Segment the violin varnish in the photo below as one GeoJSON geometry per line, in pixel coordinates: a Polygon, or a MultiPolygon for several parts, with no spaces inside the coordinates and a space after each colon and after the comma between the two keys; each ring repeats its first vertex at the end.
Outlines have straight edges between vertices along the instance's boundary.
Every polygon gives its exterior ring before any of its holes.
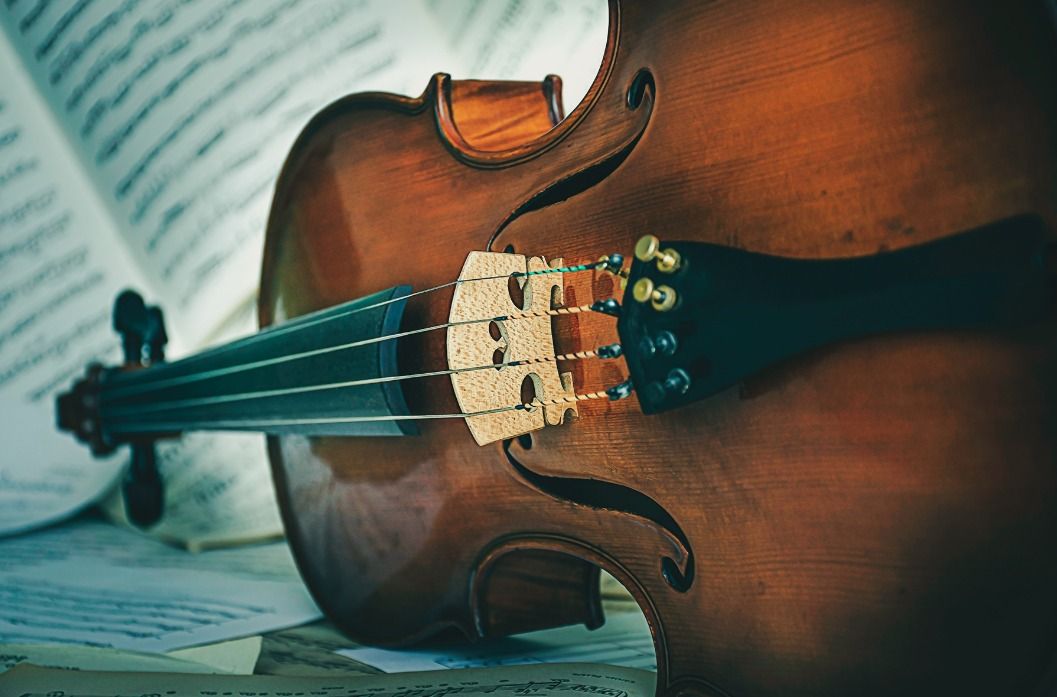
{"type": "MultiPolygon", "coordinates": [[[[562,266],[562,259],[556,259],[551,267],[544,258],[502,253],[470,252],[460,274],[459,280],[486,278],[490,279],[461,283],[455,287],[449,319],[451,323],[488,317],[501,317],[529,311],[546,311],[563,303],[563,274],[555,273],[514,279],[523,293],[522,305],[517,305],[508,286],[510,274],[562,266]]],[[[556,355],[550,317],[542,316],[454,326],[447,329],[447,360],[450,370],[556,355]]],[[[500,365],[494,370],[474,370],[451,375],[455,395],[463,412],[472,413],[522,404],[522,384],[527,379],[531,381],[535,400],[555,399],[574,395],[570,373],[559,374],[555,362],[521,366],[500,365]]],[[[532,410],[515,410],[467,417],[466,422],[477,443],[483,445],[561,423],[567,411],[577,412],[575,403],[532,410]]]]}

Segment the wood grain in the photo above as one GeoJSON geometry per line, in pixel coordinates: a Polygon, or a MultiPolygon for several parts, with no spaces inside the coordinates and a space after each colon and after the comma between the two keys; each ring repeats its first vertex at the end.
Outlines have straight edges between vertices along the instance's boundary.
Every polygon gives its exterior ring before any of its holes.
{"type": "MultiPolygon", "coordinates": [[[[556,355],[549,316],[539,316],[479,323],[473,321],[481,318],[510,316],[517,313],[546,311],[563,304],[563,274],[559,273],[521,277],[518,281],[522,303],[515,303],[508,289],[510,275],[562,266],[561,258],[548,263],[541,258],[527,258],[522,255],[487,252],[470,252],[458,279],[489,279],[463,282],[453,290],[445,350],[449,369],[473,368],[494,363],[501,367],[486,371],[476,370],[451,374],[452,386],[462,413],[486,412],[538,400],[560,399],[573,396],[570,374],[560,375],[555,363],[513,366],[501,364],[522,360],[556,355]],[[531,382],[531,396],[525,395],[526,381],[531,382]]],[[[467,427],[479,446],[508,439],[551,425],[560,425],[567,410],[571,418],[577,412],[575,403],[565,407],[546,407],[534,410],[503,411],[466,417],[467,427]]]]}
{"type": "MultiPolygon", "coordinates": [[[[486,580],[508,554],[585,560],[614,574],[638,600],[656,636],[659,694],[745,696],[1050,695],[1057,681],[1057,325],[1052,318],[1036,327],[1003,334],[925,333],[847,342],[788,362],[712,399],[661,417],[643,417],[632,400],[587,403],[571,423],[480,448],[459,421],[426,423],[420,437],[395,439],[271,438],[270,453],[287,531],[305,578],[326,613],[358,641],[399,645],[452,627],[472,639],[519,625],[491,621],[486,580]]],[[[420,99],[365,94],[342,99],[314,119],[297,142],[279,181],[268,230],[260,308],[263,325],[406,281],[420,288],[453,280],[470,250],[509,252],[576,263],[630,248],[639,235],[712,242],[795,257],[840,257],[908,246],[1028,211],[1057,223],[1057,60],[1052,19],[1043,2],[799,0],[646,3],[614,0],[605,62],[584,102],[544,134],[496,98],[461,104],[449,78],[436,75],[420,99]],[[512,124],[505,142],[480,124],[469,141],[458,125],[489,121],[512,124]]],[[[556,350],[575,351],[616,340],[612,318],[581,316],[555,320],[556,350]]],[[[457,410],[450,384],[423,379],[405,385],[409,408],[418,414],[457,410]]],[[[415,373],[447,365],[440,333],[400,344],[401,370],[415,373]]],[[[613,385],[625,376],[620,362],[575,362],[566,367],[578,392],[613,385]]],[[[445,322],[452,294],[440,292],[409,304],[406,329],[445,322]]],[[[563,293],[571,306],[616,292],[609,277],[568,276],[563,293]]],[[[547,591],[591,586],[568,575],[569,584],[533,584],[507,618],[548,611],[547,591]]]]}

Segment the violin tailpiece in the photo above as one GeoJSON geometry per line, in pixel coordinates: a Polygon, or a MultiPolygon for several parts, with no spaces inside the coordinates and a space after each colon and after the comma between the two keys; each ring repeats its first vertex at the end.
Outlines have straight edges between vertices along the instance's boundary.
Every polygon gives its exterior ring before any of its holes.
{"type": "MultiPolygon", "coordinates": [[[[502,317],[529,311],[546,311],[563,303],[563,273],[557,273],[511,278],[511,274],[560,267],[564,260],[555,258],[550,265],[544,258],[502,253],[470,252],[458,280],[487,279],[460,283],[455,287],[448,322],[455,323],[486,317],[502,317]],[[509,285],[516,282],[524,301],[519,305],[512,296],[509,285]]],[[[447,366],[453,370],[555,355],[550,316],[539,316],[451,326],[447,331],[447,366]]],[[[473,370],[450,375],[455,394],[462,411],[469,414],[523,403],[522,384],[530,379],[535,399],[543,400],[574,396],[571,373],[560,374],[555,362],[516,366],[504,365],[494,370],[473,370]]],[[[530,410],[514,410],[466,417],[466,422],[476,442],[482,445],[541,429],[547,425],[560,425],[566,412],[577,413],[576,403],[569,403],[530,410]]]]}

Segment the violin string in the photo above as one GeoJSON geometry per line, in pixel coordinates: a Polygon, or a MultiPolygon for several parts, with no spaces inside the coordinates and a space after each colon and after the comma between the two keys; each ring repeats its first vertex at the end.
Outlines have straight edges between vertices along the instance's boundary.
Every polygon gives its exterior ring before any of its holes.
{"type": "MultiPolygon", "coordinates": [[[[608,262],[604,259],[593,263],[586,263],[500,275],[460,279],[409,293],[339,313],[315,319],[299,318],[299,321],[288,326],[281,324],[266,328],[244,339],[203,351],[183,359],[187,361],[216,357],[234,348],[244,348],[260,341],[281,336],[293,331],[300,331],[307,328],[347,317],[362,312],[467,283],[507,279],[511,277],[531,277],[557,273],[578,273],[606,268],[608,262]]],[[[139,370],[126,373],[116,374],[111,378],[116,382],[140,382],[137,378],[143,375],[139,370]]]]}
{"type": "MultiPolygon", "coordinates": [[[[212,420],[208,422],[211,430],[266,430],[272,427],[285,427],[380,422],[449,419],[461,419],[517,411],[532,412],[539,408],[606,398],[613,398],[605,391],[575,394],[571,396],[547,400],[535,400],[512,405],[470,412],[415,415],[396,415],[277,419],[237,419],[224,421],[212,420]]],[[[147,421],[141,422],[132,421],[120,424],[121,428],[113,429],[117,433],[137,433],[178,432],[186,429],[186,424],[176,421],[160,423],[147,421]]]]}
{"type": "Polygon", "coordinates": [[[534,411],[536,408],[576,403],[583,401],[593,400],[605,398],[609,396],[605,390],[586,393],[574,393],[574,395],[542,400],[538,399],[512,407],[516,410],[534,411]]]}
{"type": "Polygon", "coordinates": [[[581,305],[579,306],[564,306],[547,310],[537,311],[525,311],[506,315],[500,318],[495,318],[494,321],[509,320],[517,320],[549,316],[558,316],[583,313],[584,312],[593,311],[593,305],[581,305]]]}
{"type": "Polygon", "coordinates": [[[380,336],[345,343],[246,363],[234,366],[213,369],[165,379],[153,379],[135,384],[120,386],[106,389],[102,396],[105,400],[115,400],[167,387],[177,386],[255,369],[363,346],[449,328],[496,321],[516,320],[552,316],[591,311],[593,305],[583,305],[576,307],[565,307],[546,310],[528,311],[494,317],[457,321],[380,336]]]}
{"type": "MultiPolygon", "coordinates": [[[[515,367],[564,361],[585,360],[599,357],[599,350],[588,350],[549,356],[545,356],[522,359],[507,362],[425,372],[328,383],[290,388],[281,388],[206,397],[190,398],[147,404],[103,409],[103,415],[108,422],[119,422],[124,416],[179,409],[300,394],[430,377],[445,376],[489,369],[499,369],[505,367],[515,367]]],[[[613,353],[612,357],[616,357],[619,353],[613,353]]]]}

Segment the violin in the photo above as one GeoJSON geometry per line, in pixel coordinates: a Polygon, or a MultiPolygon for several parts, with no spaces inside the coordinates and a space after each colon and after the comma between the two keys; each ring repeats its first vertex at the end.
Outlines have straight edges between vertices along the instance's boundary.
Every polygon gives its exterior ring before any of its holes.
{"type": "Polygon", "coordinates": [[[134,461],[125,493],[141,522],[160,513],[151,443],[195,429],[263,431],[289,542],[308,586],[324,612],[358,643],[397,646],[451,631],[472,640],[567,624],[600,625],[599,570],[613,574],[637,600],[652,630],[657,658],[657,694],[675,697],[776,697],[848,695],[1049,695],[1057,687],[1057,329],[1053,304],[1057,171],[1057,46],[1052,8],[1042,0],[1004,2],[720,2],[611,0],[608,43],[599,73],[583,102],[565,116],[557,76],[539,83],[459,81],[438,73],[418,99],[374,92],[343,97],[313,118],[295,143],[276,185],[260,281],[258,334],[172,362],[163,361],[161,314],[133,294],[119,297],[114,317],[126,346],[126,366],[94,367],[59,403],[59,422],[100,453],[131,445],[134,461]]]}

